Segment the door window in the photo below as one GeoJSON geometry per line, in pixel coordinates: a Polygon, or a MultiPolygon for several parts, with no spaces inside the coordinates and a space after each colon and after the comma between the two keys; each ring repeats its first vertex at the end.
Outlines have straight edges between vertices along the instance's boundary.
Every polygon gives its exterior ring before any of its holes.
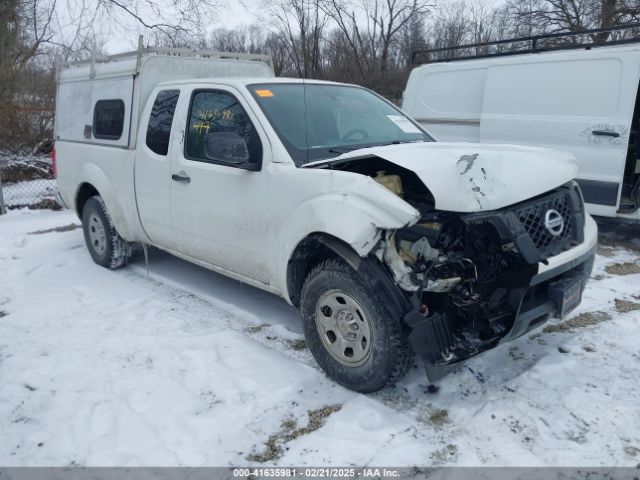
{"type": "Polygon", "coordinates": [[[176,106],[179,96],[179,90],[165,90],[159,92],[153,105],[148,125],[146,137],[146,144],[155,154],[166,156],[168,151],[169,142],[172,124],[176,106]]]}
{"type": "Polygon", "coordinates": [[[262,155],[262,145],[256,130],[246,112],[237,99],[229,92],[208,90],[194,92],[189,113],[185,146],[185,157],[193,160],[253,169],[260,166],[262,155]]]}

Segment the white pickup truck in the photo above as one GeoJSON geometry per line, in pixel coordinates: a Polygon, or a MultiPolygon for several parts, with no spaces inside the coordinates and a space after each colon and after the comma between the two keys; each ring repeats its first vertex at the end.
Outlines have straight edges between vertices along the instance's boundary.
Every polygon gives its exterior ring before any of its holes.
{"type": "Polygon", "coordinates": [[[155,246],[184,259],[278,295],[300,308],[307,345],[321,367],[335,381],[359,392],[372,392],[395,382],[413,365],[414,354],[421,358],[430,380],[437,380],[466,359],[522,335],[553,317],[567,315],[579,302],[593,264],[597,233],[595,222],[584,211],[581,193],[574,180],[576,167],[571,155],[544,149],[498,145],[437,143],[416,123],[374,92],[356,86],[319,81],[274,78],[268,65],[256,59],[229,59],[141,50],[137,54],[62,69],[59,77],[55,149],[60,200],[80,216],[88,249],[95,262],[107,268],[122,267],[129,260],[132,242],[155,246]]]}

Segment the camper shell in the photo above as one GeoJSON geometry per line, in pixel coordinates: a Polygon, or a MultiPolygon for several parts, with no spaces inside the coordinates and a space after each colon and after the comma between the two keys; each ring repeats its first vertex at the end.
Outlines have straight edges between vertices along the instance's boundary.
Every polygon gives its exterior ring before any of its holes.
{"type": "Polygon", "coordinates": [[[269,55],[219,52],[215,51],[149,47],[145,48],[140,45],[138,50],[102,58],[94,57],[86,61],[59,66],[57,72],[57,91],[55,123],[55,141],[69,141],[132,148],[136,145],[136,133],[141,114],[153,89],[160,83],[189,79],[205,79],[231,77],[274,77],[269,55]],[[114,117],[123,117],[115,131],[111,131],[110,120],[114,117]]]}
{"type": "Polygon", "coordinates": [[[599,29],[575,34],[555,34],[416,52],[415,59],[426,58],[428,63],[417,67],[411,73],[404,93],[403,110],[431,132],[440,141],[516,144],[546,147],[571,152],[577,158],[579,183],[589,212],[595,215],[640,220],[640,164],[638,88],[640,77],[640,42],[627,40],[601,44],[582,44],[551,46],[560,36],[582,35],[590,38],[615,29],[599,29]],[[505,53],[503,48],[507,42],[528,46],[505,53]],[[428,61],[438,55],[454,57],[428,61]]]}

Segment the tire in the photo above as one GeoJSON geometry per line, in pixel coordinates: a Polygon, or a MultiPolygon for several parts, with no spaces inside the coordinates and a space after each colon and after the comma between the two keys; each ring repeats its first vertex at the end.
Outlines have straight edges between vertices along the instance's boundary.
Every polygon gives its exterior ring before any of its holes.
{"type": "Polygon", "coordinates": [[[368,286],[350,266],[340,260],[332,259],[318,264],[306,278],[301,295],[301,310],[306,342],[318,364],[332,380],[352,390],[363,393],[370,393],[392,385],[407,373],[413,364],[414,355],[398,318],[393,318],[386,307],[388,298],[368,286]]]}
{"type": "Polygon", "coordinates": [[[122,239],[115,229],[112,223],[103,200],[100,196],[93,196],[86,201],[82,213],[82,220],[84,236],[89,252],[95,263],[106,268],[113,269],[119,268],[125,266],[129,261],[131,257],[131,249],[129,243],[122,239]]]}

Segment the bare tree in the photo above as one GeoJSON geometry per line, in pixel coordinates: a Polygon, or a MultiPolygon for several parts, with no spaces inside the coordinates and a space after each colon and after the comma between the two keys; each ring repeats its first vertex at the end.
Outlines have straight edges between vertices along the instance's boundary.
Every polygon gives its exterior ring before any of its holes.
{"type": "Polygon", "coordinates": [[[426,36],[426,29],[424,16],[411,17],[406,27],[402,29],[398,47],[398,57],[396,60],[397,65],[411,68],[413,59],[413,52],[424,50],[429,46],[426,36]]]}
{"type": "Polygon", "coordinates": [[[319,0],[276,0],[262,2],[268,24],[278,36],[280,42],[280,46],[286,50],[294,74],[300,77],[319,77],[323,74],[320,59],[322,41],[327,21],[326,16],[319,6],[319,0]]]}
{"type": "Polygon", "coordinates": [[[326,13],[334,22],[342,34],[362,75],[378,70],[383,72],[388,69],[392,50],[399,41],[402,31],[414,21],[418,20],[424,16],[431,6],[422,0],[360,0],[356,2],[349,0],[323,0],[322,7],[326,13]]]}
{"type": "Polygon", "coordinates": [[[51,69],[45,58],[40,58],[42,47],[51,37],[52,12],[41,10],[38,4],[19,0],[7,0],[0,12],[0,149],[16,151],[32,146],[50,132],[52,125],[52,112],[54,93],[54,83],[51,69]]]}
{"type": "MultiPolygon", "coordinates": [[[[508,4],[508,9],[516,22],[522,22],[530,26],[529,30],[531,34],[565,32],[577,33],[590,29],[616,26],[639,21],[640,17],[640,2],[636,0],[511,0],[508,4]]],[[[590,37],[593,42],[604,42],[610,38],[610,32],[603,32],[590,37]]],[[[579,36],[564,41],[578,42],[584,40],[579,36]]],[[[618,37],[628,36],[630,33],[619,33],[618,37]]],[[[632,36],[638,32],[631,32],[632,36]]]]}
{"type": "Polygon", "coordinates": [[[53,104],[55,96],[54,62],[75,59],[100,50],[100,35],[109,24],[140,31],[146,31],[152,42],[173,45],[181,44],[191,46],[204,45],[203,25],[207,24],[207,17],[217,5],[216,0],[166,0],[161,3],[151,0],[2,0],[0,11],[0,110],[0,149],[21,150],[51,135],[53,120],[53,104]]]}
{"type": "Polygon", "coordinates": [[[266,49],[265,45],[266,41],[265,31],[257,25],[254,24],[249,26],[240,26],[234,29],[218,28],[211,32],[207,42],[207,46],[215,50],[233,52],[258,53],[265,53],[266,49]]]}

